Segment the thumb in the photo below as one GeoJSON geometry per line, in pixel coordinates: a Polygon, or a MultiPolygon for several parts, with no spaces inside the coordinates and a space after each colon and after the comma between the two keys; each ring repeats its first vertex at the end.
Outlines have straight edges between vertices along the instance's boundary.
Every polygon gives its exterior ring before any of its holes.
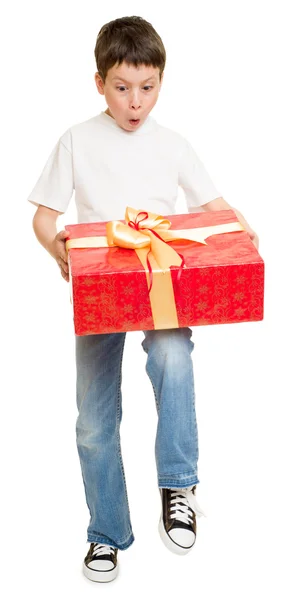
{"type": "Polygon", "coordinates": [[[69,236],[69,232],[67,230],[63,230],[59,232],[56,237],[57,237],[57,240],[63,240],[67,237],[69,236]]]}

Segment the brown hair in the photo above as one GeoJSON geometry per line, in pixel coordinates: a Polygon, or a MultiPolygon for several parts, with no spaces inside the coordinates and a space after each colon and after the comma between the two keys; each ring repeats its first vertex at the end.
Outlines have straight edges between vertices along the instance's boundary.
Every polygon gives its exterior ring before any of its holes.
{"type": "Polygon", "coordinates": [[[102,26],[98,34],[94,53],[98,72],[104,83],[109,69],[117,63],[119,65],[124,61],[130,65],[136,66],[141,65],[159,67],[159,78],[161,78],[165,66],[166,58],[166,52],[162,40],[151,24],[138,16],[132,16],[115,19],[102,26]]]}

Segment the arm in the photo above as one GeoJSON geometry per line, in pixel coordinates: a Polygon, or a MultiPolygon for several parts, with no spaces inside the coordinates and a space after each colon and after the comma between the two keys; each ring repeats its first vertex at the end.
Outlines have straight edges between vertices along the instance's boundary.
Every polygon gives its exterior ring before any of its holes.
{"type": "Polygon", "coordinates": [[[68,259],[65,244],[65,240],[69,233],[65,229],[58,233],[57,234],[56,222],[59,215],[63,213],[57,211],[41,205],[39,205],[33,219],[33,229],[38,240],[41,244],[56,261],[60,268],[62,277],[67,281],[69,281],[68,259]]]}
{"type": "Polygon", "coordinates": [[[230,210],[230,209],[234,211],[239,221],[245,229],[249,235],[251,240],[258,250],[259,244],[259,239],[256,233],[252,229],[243,216],[238,210],[230,206],[223,198],[224,197],[219,197],[203,205],[202,204],[202,209],[206,211],[225,210],[230,210]]]}

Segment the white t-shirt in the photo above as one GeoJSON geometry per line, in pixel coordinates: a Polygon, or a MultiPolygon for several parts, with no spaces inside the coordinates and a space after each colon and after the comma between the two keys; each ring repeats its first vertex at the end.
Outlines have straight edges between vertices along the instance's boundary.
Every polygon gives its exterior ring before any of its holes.
{"type": "Polygon", "coordinates": [[[70,127],[59,139],[47,161],[42,173],[30,195],[27,199],[35,205],[43,205],[62,213],[66,211],[75,189],[75,200],[79,223],[124,219],[126,206],[163,215],[174,214],[178,191],[178,185],[183,188],[189,212],[206,203],[220,196],[204,166],[188,141],[179,133],[158,124],[154,118],[149,115],[144,123],[136,130],[129,132],[121,128],[114,119],[103,111],[93,118],[70,127]]]}

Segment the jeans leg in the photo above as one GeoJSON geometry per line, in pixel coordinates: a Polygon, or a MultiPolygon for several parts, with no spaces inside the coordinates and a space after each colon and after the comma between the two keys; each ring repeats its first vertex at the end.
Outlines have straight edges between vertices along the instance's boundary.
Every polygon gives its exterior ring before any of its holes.
{"type": "Polygon", "coordinates": [[[78,415],[76,425],[76,437],[87,504],[90,512],[90,521],[87,532],[88,536],[87,541],[108,544],[122,550],[127,548],[135,541],[132,530],[120,442],[120,425],[122,417],[122,401],[121,388],[123,352],[126,334],[121,333],[81,336],[76,336],[77,398],[78,415]]]}
{"type": "Polygon", "coordinates": [[[155,454],[159,487],[167,488],[176,487],[187,487],[199,483],[197,471],[198,452],[198,436],[195,406],[195,396],[193,366],[191,354],[195,344],[191,341],[192,332],[190,328],[144,331],[145,337],[142,343],[143,348],[148,355],[146,366],[146,370],[153,386],[158,416],[158,421],[155,446],[155,454]]]}

